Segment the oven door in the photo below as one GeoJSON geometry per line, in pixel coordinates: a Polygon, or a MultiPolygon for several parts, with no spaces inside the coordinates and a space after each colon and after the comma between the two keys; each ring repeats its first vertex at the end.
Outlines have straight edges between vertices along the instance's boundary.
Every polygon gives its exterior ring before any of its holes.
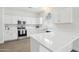
{"type": "Polygon", "coordinates": [[[27,36],[27,32],[26,29],[23,29],[22,32],[23,36],[27,36]]]}
{"type": "Polygon", "coordinates": [[[18,29],[18,37],[21,37],[23,33],[22,34],[22,29],[18,29]]]}

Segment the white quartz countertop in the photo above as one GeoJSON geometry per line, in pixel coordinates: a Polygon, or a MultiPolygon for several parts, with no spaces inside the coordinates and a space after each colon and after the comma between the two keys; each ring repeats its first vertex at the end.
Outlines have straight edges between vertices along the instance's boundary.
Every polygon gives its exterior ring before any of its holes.
{"type": "Polygon", "coordinates": [[[68,32],[58,31],[55,31],[47,33],[43,33],[35,34],[31,35],[32,38],[36,40],[43,45],[49,49],[53,51],[57,51],[64,48],[65,47],[72,43],[73,43],[73,41],[79,38],[79,32],[68,32]]]}

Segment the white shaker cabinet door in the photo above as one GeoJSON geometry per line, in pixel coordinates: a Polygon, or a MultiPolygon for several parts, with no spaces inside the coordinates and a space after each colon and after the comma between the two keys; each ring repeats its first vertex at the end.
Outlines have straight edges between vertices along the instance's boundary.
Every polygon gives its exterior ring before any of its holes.
{"type": "Polygon", "coordinates": [[[10,39],[9,40],[10,35],[9,37],[10,33],[8,30],[5,30],[4,33],[4,41],[9,41],[10,39]]]}
{"type": "Polygon", "coordinates": [[[54,23],[72,23],[72,8],[70,7],[58,7],[54,8],[54,9],[52,13],[52,19],[54,23]]]}
{"type": "Polygon", "coordinates": [[[17,24],[18,19],[17,16],[12,16],[12,24],[17,24]]]}
{"type": "Polygon", "coordinates": [[[18,20],[17,16],[15,16],[5,15],[4,22],[4,24],[17,24],[17,20],[18,20]]]}
{"type": "Polygon", "coordinates": [[[5,17],[4,20],[4,24],[11,24],[12,22],[12,17],[8,15],[3,16],[5,17]]]}
{"type": "Polygon", "coordinates": [[[17,32],[17,26],[16,28],[15,26],[11,28],[10,33],[12,40],[16,40],[17,38],[18,33],[17,32]]]}

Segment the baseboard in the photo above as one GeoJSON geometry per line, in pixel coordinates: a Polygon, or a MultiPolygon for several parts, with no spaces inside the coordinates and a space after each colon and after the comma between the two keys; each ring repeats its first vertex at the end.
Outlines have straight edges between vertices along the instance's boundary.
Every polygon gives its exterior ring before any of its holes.
{"type": "Polygon", "coordinates": [[[8,40],[4,41],[4,43],[7,42],[16,41],[18,39],[14,39],[12,40],[8,40]]]}
{"type": "Polygon", "coordinates": [[[26,39],[28,37],[25,36],[21,36],[23,37],[19,37],[16,39],[26,39]]]}

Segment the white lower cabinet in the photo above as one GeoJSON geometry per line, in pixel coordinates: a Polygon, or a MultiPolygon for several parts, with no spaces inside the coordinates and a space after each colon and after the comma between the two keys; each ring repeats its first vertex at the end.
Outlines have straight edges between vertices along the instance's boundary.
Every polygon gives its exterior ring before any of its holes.
{"type": "Polygon", "coordinates": [[[16,40],[17,38],[17,28],[15,27],[10,27],[4,31],[4,41],[16,40]]]}

